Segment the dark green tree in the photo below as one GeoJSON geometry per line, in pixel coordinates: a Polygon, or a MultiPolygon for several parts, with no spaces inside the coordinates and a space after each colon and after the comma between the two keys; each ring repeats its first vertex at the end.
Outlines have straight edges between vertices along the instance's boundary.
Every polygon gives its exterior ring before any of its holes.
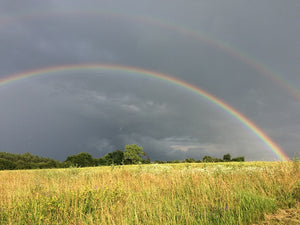
{"type": "Polygon", "coordinates": [[[228,154],[226,154],[223,156],[223,160],[226,161],[231,161],[231,156],[228,152],[228,154]]]}
{"type": "Polygon", "coordinates": [[[64,166],[58,161],[52,159],[41,157],[36,156],[38,155],[31,155],[30,153],[18,154],[4,152],[0,152],[0,169],[28,169],[45,168],[49,168],[60,167],[64,166]]]}
{"type": "Polygon", "coordinates": [[[116,151],[109,153],[104,156],[105,164],[108,165],[114,164],[117,165],[122,165],[124,162],[124,152],[120,150],[116,150],[116,151]]]}
{"type": "Polygon", "coordinates": [[[9,160],[2,158],[0,158],[0,170],[12,170],[16,168],[16,163],[13,162],[9,160]]]}
{"type": "Polygon", "coordinates": [[[146,164],[150,164],[151,162],[150,157],[148,155],[147,158],[144,162],[146,164]]]}
{"type": "Polygon", "coordinates": [[[240,157],[232,158],[232,160],[230,161],[243,162],[245,161],[245,157],[244,156],[240,157]]]}
{"type": "Polygon", "coordinates": [[[203,162],[214,162],[214,159],[212,157],[208,156],[204,156],[203,158],[203,162]]]}
{"type": "Polygon", "coordinates": [[[183,161],[186,163],[193,163],[197,161],[193,158],[187,158],[183,161]]]}
{"type": "Polygon", "coordinates": [[[106,161],[105,157],[101,158],[94,159],[95,161],[95,165],[99,166],[100,165],[108,165],[106,161]]]}
{"type": "Polygon", "coordinates": [[[94,166],[95,164],[95,162],[92,156],[88,153],[83,152],[76,155],[70,156],[69,155],[65,161],[65,163],[69,163],[73,166],[86,167],[90,166],[94,166]]]}

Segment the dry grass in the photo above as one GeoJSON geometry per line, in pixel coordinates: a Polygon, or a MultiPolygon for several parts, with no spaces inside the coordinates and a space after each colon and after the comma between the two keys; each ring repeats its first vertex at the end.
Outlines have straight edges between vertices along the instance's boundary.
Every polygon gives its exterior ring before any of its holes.
{"type": "Polygon", "coordinates": [[[276,162],[264,163],[249,162],[247,163],[194,164],[177,164],[126,166],[41,170],[7,171],[0,171],[0,224],[253,224],[263,220],[279,209],[284,209],[288,213],[292,212],[289,208],[296,207],[299,200],[298,192],[300,185],[299,162],[280,163],[276,162]]]}
{"type": "Polygon", "coordinates": [[[258,223],[258,225],[299,225],[300,223],[300,202],[296,203],[295,207],[291,208],[283,209],[279,209],[276,213],[272,214],[269,214],[265,215],[265,220],[258,223]]]}

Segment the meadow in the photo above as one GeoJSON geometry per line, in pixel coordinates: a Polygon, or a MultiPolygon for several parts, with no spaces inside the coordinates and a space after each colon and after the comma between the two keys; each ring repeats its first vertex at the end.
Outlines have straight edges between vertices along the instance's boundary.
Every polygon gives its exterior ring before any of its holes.
{"type": "Polygon", "coordinates": [[[258,224],[265,219],[265,216],[275,213],[282,209],[294,208],[300,202],[300,167],[299,162],[250,162],[171,164],[157,164],[79,168],[0,171],[0,224],[156,224],[258,224]]]}

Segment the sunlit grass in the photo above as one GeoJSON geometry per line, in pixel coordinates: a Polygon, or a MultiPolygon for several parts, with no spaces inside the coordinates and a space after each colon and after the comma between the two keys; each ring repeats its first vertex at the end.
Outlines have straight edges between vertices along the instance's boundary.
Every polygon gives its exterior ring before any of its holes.
{"type": "Polygon", "coordinates": [[[245,162],[247,163],[165,164],[160,164],[82,168],[19,171],[0,171],[0,224],[155,224],[251,224],[263,219],[265,213],[273,213],[279,208],[293,207],[299,199],[300,179],[299,162],[245,162]]]}

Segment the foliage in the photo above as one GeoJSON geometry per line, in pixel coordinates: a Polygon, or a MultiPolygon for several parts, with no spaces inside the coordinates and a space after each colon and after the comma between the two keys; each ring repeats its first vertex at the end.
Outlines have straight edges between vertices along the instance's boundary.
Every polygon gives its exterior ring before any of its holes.
{"type": "Polygon", "coordinates": [[[116,151],[109,153],[104,156],[104,160],[106,165],[110,165],[112,164],[116,165],[120,165],[124,164],[124,152],[120,150],[116,150],[116,151]]]}
{"type": "Polygon", "coordinates": [[[11,170],[16,168],[16,163],[13,162],[9,160],[4,158],[0,158],[0,170],[6,170],[4,169],[9,170],[11,170]]]}
{"type": "Polygon", "coordinates": [[[228,154],[226,154],[223,156],[223,160],[226,161],[231,161],[231,156],[228,152],[228,154]]]}
{"type": "Polygon", "coordinates": [[[245,161],[245,157],[237,157],[235,158],[234,158],[230,161],[243,162],[245,161]]]}
{"type": "MultiPolygon", "coordinates": [[[[108,153],[103,157],[97,158],[93,158],[93,156],[86,152],[82,152],[76,155],[68,156],[64,162],[60,162],[52,159],[40,157],[36,155],[32,155],[29,153],[21,154],[17,154],[2,152],[0,152],[0,170],[28,169],[36,169],[57,168],[80,167],[104,166],[115,165],[138,164],[152,164],[149,156],[145,159],[141,158],[147,154],[143,152],[143,148],[135,144],[131,145],[126,145],[124,151],[120,150],[113,151],[108,153]]],[[[223,159],[218,158],[214,158],[210,156],[204,156],[202,161],[191,158],[187,158],[181,161],[177,160],[178,159],[164,161],[160,160],[156,160],[153,162],[159,164],[172,163],[191,163],[214,162],[212,163],[221,162],[230,162],[228,161],[245,162],[245,157],[237,157],[231,159],[231,155],[228,153],[223,156],[223,159]]]]}
{"type": "Polygon", "coordinates": [[[83,152],[76,155],[70,156],[69,155],[65,161],[65,163],[70,163],[70,165],[75,166],[83,167],[94,166],[95,164],[95,162],[93,158],[90,154],[83,152]]]}
{"type": "Polygon", "coordinates": [[[147,156],[146,160],[142,160],[142,163],[145,164],[150,164],[151,162],[150,158],[151,157],[147,156]]]}
{"type": "Polygon", "coordinates": [[[29,153],[20,154],[16,154],[4,152],[0,152],[0,170],[4,170],[23,169],[36,169],[41,168],[39,169],[46,168],[58,168],[63,166],[63,164],[58,161],[56,161],[52,159],[41,157],[36,156],[38,155],[32,155],[29,153]]]}
{"type": "Polygon", "coordinates": [[[133,145],[126,145],[125,147],[124,158],[127,163],[125,164],[136,164],[140,162],[142,162],[142,155],[144,155],[143,148],[135,144],[131,144],[133,145]]]}
{"type": "Polygon", "coordinates": [[[213,158],[210,156],[204,156],[203,158],[203,162],[215,162],[213,158]]]}
{"type": "Polygon", "coordinates": [[[240,157],[232,158],[231,160],[231,155],[228,153],[223,156],[223,159],[218,158],[214,158],[210,156],[204,156],[203,158],[203,162],[228,162],[232,161],[239,162],[243,162],[245,161],[245,157],[244,156],[240,157]]]}

